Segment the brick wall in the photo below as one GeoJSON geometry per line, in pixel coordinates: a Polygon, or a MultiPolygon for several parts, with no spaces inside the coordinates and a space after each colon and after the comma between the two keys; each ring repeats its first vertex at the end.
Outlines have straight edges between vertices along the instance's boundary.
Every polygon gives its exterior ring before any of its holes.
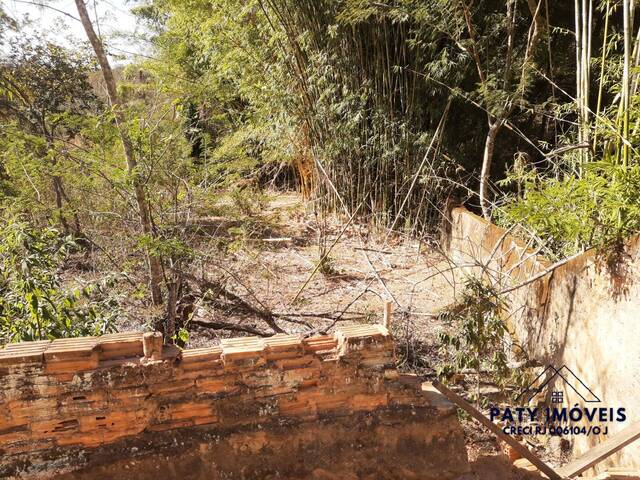
{"type": "MultiPolygon", "coordinates": [[[[461,458],[455,466],[443,465],[434,477],[447,478],[447,473],[466,469],[466,453],[452,407],[432,392],[423,392],[417,378],[401,375],[395,370],[392,340],[384,326],[343,326],[333,335],[302,339],[298,336],[279,335],[269,338],[246,337],[223,340],[221,346],[180,351],[176,347],[152,350],[154,338],[133,332],[95,337],[12,344],[0,351],[0,478],[26,478],[30,476],[76,472],[72,478],[112,478],[103,471],[97,476],[87,473],[116,464],[117,459],[126,461],[133,451],[138,458],[168,448],[179,458],[187,452],[170,447],[179,435],[183,444],[199,438],[196,450],[203,453],[212,443],[218,446],[204,463],[222,464],[215,454],[229,448],[232,435],[267,435],[264,445],[264,458],[253,467],[255,479],[265,467],[285,478],[287,472],[278,470],[278,462],[287,464],[287,445],[281,438],[298,438],[297,448],[316,452],[318,457],[334,448],[339,440],[326,435],[327,429],[349,438],[346,419],[368,418],[358,441],[369,442],[368,453],[360,458],[364,463],[373,450],[381,469],[386,453],[397,459],[409,453],[407,469],[426,470],[443,461],[445,450],[461,458]],[[387,421],[398,425],[398,429],[384,430],[379,412],[390,414],[387,421]],[[418,446],[424,458],[412,460],[409,445],[418,446]],[[314,428],[314,438],[326,438],[321,442],[304,438],[309,428],[314,428]],[[437,439],[449,439],[439,447],[437,439]],[[440,451],[442,458],[429,456],[440,451]]],[[[118,478],[144,479],[151,466],[139,461],[140,468],[118,478]]],[[[324,469],[317,465],[334,463],[320,458],[310,461],[306,475],[324,469]]],[[[228,463],[225,478],[246,478],[234,470],[234,462],[228,463]]],[[[300,466],[286,468],[301,476],[300,466]]],[[[183,478],[183,472],[167,478],[183,478]]],[[[160,459],[147,460],[156,466],[160,459]]],[[[219,478],[208,474],[202,478],[219,478]]]]}

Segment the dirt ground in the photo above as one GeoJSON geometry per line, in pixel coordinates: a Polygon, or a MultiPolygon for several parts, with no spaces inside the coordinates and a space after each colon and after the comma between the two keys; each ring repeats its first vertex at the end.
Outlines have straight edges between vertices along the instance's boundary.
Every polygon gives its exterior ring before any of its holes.
{"type": "MultiPolygon", "coordinates": [[[[354,224],[344,228],[349,219],[337,217],[319,221],[312,211],[312,207],[295,194],[279,194],[270,199],[256,223],[249,229],[238,229],[238,224],[217,218],[203,219],[201,223],[216,227],[198,235],[198,249],[209,257],[196,267],[195,277],[216,279],[228,290],[259,310],[271,312],[277,325],[287,333],[310,333],[322,330],[330,332],[337,325],[347,323],[377,323],[382,321],[384,300],[393,303],[392,332],[396,340],[399,365],[402,370],[433,377],[438,360],[437,334],[445,327],[436,315],[439,310],[453,303],[461,287],[459,274],[456,283],[451,262],[437,249],[434,239],[414,239],[395,232],[378,231],[366,225],[354,224]],[[325,236],[325,244],[328,249],[325,272],[315,269],[321,257],[319,243],[322,231],[325,236]],[[225,246],[221,254],[221,242],[225,246]]],[[[467,480],[512,480],[542,478],[538,474],[515,468],[502,451],[495,438],[472,420],[462,419],[472,471],[467,480]]],[[[269,333],[269,328],[263,319],[242,309],[217,307],[200,303],[195,306],[190,323],[184,326],[190,331],[187,347],[192,348],[216,344],[223,338],[248,334],[241,331],[205,327],[207,323],[221,322],[269,333]]],[[[131,299],[129,313],[119,320],[118,330],[141,330],[154,320],[141,313],[149,311],[149,306],[131,299]]]]}
{"type": "Polygon", "coordinates": [[[547,477],[540,474],[536,471],[529,471],[525,469],[514,466],[505,455],[493,454],[495,455],[484,455],[471,460],[471,473],[460,480],[535,480],[546,479],[547,477]]]}
{"type": "MultiPolygon", "coordinates": [[[[344,219],[336,217],[327,220],[325,230],[327,246],[331,248],[325,263],[328,267],[325,273],[314,270],[320,259],[318,240],[320,227],[308,205],[296,194],[279,195],[271,199],[259,217],[265,225],[242,237],[224,226],[198,240],[200,250],[211,253],[213,260],[203,263],[194,274],[200,277],[214,278],[235,294],[254,306],[273,313],[277,324],[288,333],[306,333],[319,329],[331,329],[339,323],[373,323],[382,321],[384,299],[393,302],[393,334],[405,345],[401,349],[408,370],[431,369],[430,360],[434,359],[434,339],[442,326],[432,314],[453,301],[455,290],[449,263],[426,243],[394,233],[376,232],[363,225],[350,225],[343,233],[344,219]],[[229,230],[237,239],[222,257],[218,246],[221,238],[229,242],[229,230]]],[[[205,322],[229,322],[267,332],[269,328],[261,318],[233,308],[215,308],[200,302],[191,318],[205,322]]],[[[187,325],[191,332],[188,348],[215,344],[223,337],[243,335],[242,332],[217,330],[195,325],[187,325]]],[[[120,321],[119,330],[138,330],[149,320],[135,311],[120,321]]]]}

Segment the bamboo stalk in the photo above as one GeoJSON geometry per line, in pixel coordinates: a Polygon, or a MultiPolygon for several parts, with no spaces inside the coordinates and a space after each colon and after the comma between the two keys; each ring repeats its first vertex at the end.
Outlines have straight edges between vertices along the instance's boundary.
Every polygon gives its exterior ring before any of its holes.
{"type": "MultiPolygon", "coordinates": [[[[582,66],[582,41],[581,26],[582,24],[580,18],[581,12],[579,0],[575,0],[574,5],[575,15],[574,19],[575,23],[576,55],[576,103],[578,114],[578,143],[583,144],[583,121],[582,98],[583,90],[582,75],[583,71],[582,66]]],[[[582,153],[579,153],[580,163],[582,163],[582,153]]]]}
{"type": "MultiPolygon", "coordinates": [[[[622,112],[623,116],[622,121],[622,135],[624,139],[628,141],[629,137],[629,122],[630,90],[630,74],[631,52],[631,22],[630,13],[632,0],[623,0],[623,27],[624,49],[624,58],[621,96],[622,112]]],[[[627,168],[629,157],[629,148],[627,142],[623,142],[622,149],[622,161],[624,168],[627,168]]]]}
{"type": "Polygon", "coordinates": [[[593,144],[594,152],[597,146],[598,130],[598,125],[600,113],[602,105],[603,92],[605,80],[605,65],[609,47],[608,36],[610,11],[610,0],[607,0],[605,15],[605,23],[604,27],[600,74],[598,90],[598,95],[595,116],[595,120],[593,144]]]}

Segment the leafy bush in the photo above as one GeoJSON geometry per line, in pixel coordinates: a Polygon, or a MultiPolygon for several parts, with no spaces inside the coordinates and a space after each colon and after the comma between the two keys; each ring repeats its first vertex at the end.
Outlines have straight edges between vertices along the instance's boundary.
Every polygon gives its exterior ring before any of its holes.
{"type": "Polygon", "coordinates": [[[613,245],[625,237],[640,231],[640,169],[637,165],[628,167],[610,162],[595,162],[586,164],[582,176],[568,175],[563,178],[542,178],[530,172],[517,179],[511,178],[507,181],[518,181],[525,185],[523,198],[513,200],[496,210],[496,220],[503,225],[519,224],[544,242],[553,255],[566,256],[590,247],[605,247],[613,245]]]}
{"type": "Polygon", "coordinates": [[[60,266],[75,244],[70,238],[63,237],[53,228],[40,229],[18,220],[10,220],[0,231],[0,323],[0,343],[102,334],[116,330],[114,323],[116,313],[115,302],[105,299],[103,290],[106,285],[93,285],[78,289],[64,289],[61,283],[60,266]]]}
{"type": "Polygon", "coordinates": [[[505,341],[509,335],[506,325],[499,314],[506,305],[494,288],[478,279],[471,277],[466,280],[461,301],[440,314],[440,318],[448,328],[437,335],[445,360],[437,367],[437,372],[440,377],[449,378],[455,374],[469,369],[476,373],[476,403],[480,401],[480,385],[482,372],[488,372],[492,379],[503,386],[510,373],[507,364],[507,353],[508,345],[505,341]]]}

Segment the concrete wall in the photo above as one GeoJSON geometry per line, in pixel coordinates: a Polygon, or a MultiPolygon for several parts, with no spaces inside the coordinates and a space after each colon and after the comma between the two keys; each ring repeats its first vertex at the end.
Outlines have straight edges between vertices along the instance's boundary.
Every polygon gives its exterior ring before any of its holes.
{"type": "MultiPolygon", "coordinates": [[[[625,424],[613,425],[615,430],[640,420],[640,248],[638,236],[627,241],[623,253],[607,260],[590,251],[578,256],[536,281],[508,294],[509,310],[506,317],[517,338],[531,356],[545,365],[552,364],[559,367],[565,364],[581,378],[607,406],[626,407],[628,420],[625,424]]],[[[450,256],[469,273],[479,273],[478,261],[486,266],[485,274],[504,288],[517,285],[550,267],[552,263],[528,249],[526,244],[463,208],[455,208],[451,213],[451,228],[447,238],[450,256]]],[[[640,442],[636,442],[599,467],[614,465],[640,468],[640,442]]],[[[574,454],[581,454],[606,438],[589,438],[572,436],[574,454]]],[[[565,403],[572,406],[579,400],[573,391],[565,391],[565,403]]]]}
{"type": "Polygon", "coordinates": [[[121,334],[8,345],[0,353],[0,478],[120,479],[143,480],[169,479],[268,478],[358,478],[453,478],[468,468],[462,433],[453,407],[435,392],[424,392],[416,377],[402,376],[395,370],[392,338],[383,326],[340,327],[334,335],[306,338],[283,335],[266,338],[248,337],[223,340],[221,347],[184,350],[164,347],[161,354],[140,334],[121,334]]]}

